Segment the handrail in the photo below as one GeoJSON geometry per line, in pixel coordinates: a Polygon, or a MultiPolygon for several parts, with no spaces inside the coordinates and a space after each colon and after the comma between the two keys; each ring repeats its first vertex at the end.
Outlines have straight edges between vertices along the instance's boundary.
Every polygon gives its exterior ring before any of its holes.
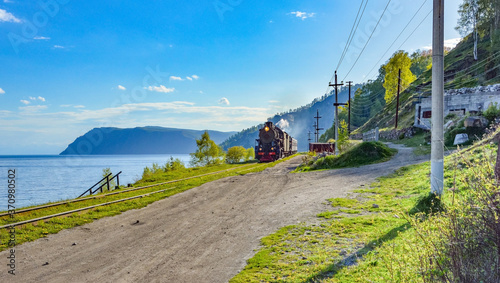
{"type": "Polygon", "coordinates": [[[83,193],[77,198],[79,198],[83,196],[88,193],[91,195],[95,193],[100,190],[102,194],[103,190],[103,188],[106,184],[108,188],[108,192],[110,189],[109,184],[115,177],[117,180],[117,186],[119,186],[119,174],[121,174],[123,172],[121,171],[118,173],[110,179],[109,176],[113,174],[111,173],[109,174],[104,177],[99,181],[83,193]],[[91,190],[105,180],[106,178],[106,182],[93,191],[91,190]]]}

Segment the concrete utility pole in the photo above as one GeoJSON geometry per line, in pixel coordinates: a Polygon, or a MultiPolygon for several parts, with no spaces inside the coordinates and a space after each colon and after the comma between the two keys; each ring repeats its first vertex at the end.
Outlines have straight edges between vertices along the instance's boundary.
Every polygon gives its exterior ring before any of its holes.
{"type": "Polygon", "coordinates": [[[397,95],[397,100],[396,113],[395,124],[395,128],[396,130],[398,126],[398,122],[399,104],[400,89],[401,81],[401,69],[399,69],[398,78],[397,95]]]}
{"type": "Polygon", "coordinates": [[[316,117],[314,117],[316,120],[316,142],[319,142],[319,131],[322,130],[323,130],[323,128],[319,128],[319,119],[323,117],[320,117],[319,114],[319,110],[317,110],[317,114],[316,117]]]}
{"type": "Polygon", "coordinates": [[[432,64],[432,116],[431,120],[432,124],[431,135],[431,192],[439,196],[443,194],[444,180],[444,136],[443,132],[444,116],[444,0],[433,0],[433,35],[432,64]]]}
{"type": "Polygon", "coordinates": [[[337,81],[337,71],[335,71],[335,84],[331,84],[330,82],[329,86],[333,86],[335,89],[335,104],[334,102],[335,110],[335,155],[337,155],[339,154],[338,143],[338,130],[339,126],[338,115],[338,106],[342,104],[339,104],[338,101],[338,86],[342,86],[343,84],[344,83],[338,84],[337,81]]]}
{"type": "Polygon", "coordinates": [[[348,81],[349,92],[348,107],[348,133],[350,136],[351,130],[351,118],[351,89],[352,81],[348,81]]]}

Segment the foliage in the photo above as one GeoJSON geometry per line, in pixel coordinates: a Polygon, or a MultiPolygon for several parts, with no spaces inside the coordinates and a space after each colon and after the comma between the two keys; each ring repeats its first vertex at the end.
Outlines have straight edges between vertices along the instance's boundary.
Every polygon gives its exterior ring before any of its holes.
{"type": "MultiPolygon", "coordinates": [[[[104,168],[102,171],[102,176],[104,179],[107,175],[111,174],[109,178],[113,177],[113,176],[112,172],[110,168],[104,168]]],[[[114,190],[117,185],[116,180],[114,179],[109,182],[109,190],[114,190]]],[[[104,184],[106,184],[106,180],[103,180],[100,184],[100,185],[104,185],[102,188],[103,191],[108,189],[108,186],[104,184]]]]}
{"type": "Polygon", "coordinates": [[[398,80],[399,70],[401,70],[401,78],[400,91],[402,91],[408,87],[417,77],[411,72],[410,68],[412,64],[412,61],[406,52],[402,51],[398,51],[390,58],[388,63],[383,66],[385,73],[384,83],[383,85],[386,91],[385,94],[385,99],[386,103],[390,102],[396,97],[398,86],[398,80]]]}
{"type": "Polygon", "coordinates": [[[247,161],[255,159],[255,150],[252,146],[252,148],[248,148],[246,151],[245,156],[245,161],[247,161]]]}
{"type": "Polygon", "coordinates": [[[194,166],[203,166],[219,164],[223,163],[224,157],[224,151],[212,140],[211,140],[209,135],[207,131],[200,137],[202,138],[196,140],[197,146],[198,148],[195,153],[191,153],[191,164],[194,166]]]}
{"type": "Polygon", "coordinates": [[[489,106],[483,114],[483,115],[490,123],[495,121],[495,119],[500,118],[500,108],[498,107],[498,103],[495,102],[495,103],[490,104],[489,106]]]}
{"type": "Polygon", "coordinates": [[[244,159],[247,152],[245,148],[241,146],[236,146],[229,148],[226,155],[226,162],[229,163],[237,163],[244,159]]]}
{"type": "Polygon", "coordinates": [[[166,172],[172,171],[181,170],[186,168],[184,164],[181,160],[177,158],[175,159],[172,157],[170,157],[170,159],[165,165],[163,168],[163,171],[166,172]]]}
{"type": "Polygon", "coordinates": [[[410,57],[411,59],[411,64],[410,71],[417,77],[418,77],[426,71],[432,68],[432,51],[424,51],[418,50],[413,53],[412,53],[410,57]]]}
{"type": "Polygon", "coordinates": [[[337,142],[340,151],[344,151],[346,146],[348,143],[349,139],[348,126],[345,120],[341,120],[340,123],[339,133],[339,137],[337,142]]]}

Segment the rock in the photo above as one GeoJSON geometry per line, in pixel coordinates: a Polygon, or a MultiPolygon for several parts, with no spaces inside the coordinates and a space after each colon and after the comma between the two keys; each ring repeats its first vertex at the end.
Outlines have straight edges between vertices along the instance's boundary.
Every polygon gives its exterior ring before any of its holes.
{"type": "Polygon", "coordinates": [[[468,141],[469,139],[468,135],[464,133],[465,134],[458,134],[455,136],[454,145],[457,145],[462,144],[468,141]]]}
{"type": "Polygon", "coordinates": [[[375,204],[372,204],[372,208],[379,208],[379,205],[375,204]]]}

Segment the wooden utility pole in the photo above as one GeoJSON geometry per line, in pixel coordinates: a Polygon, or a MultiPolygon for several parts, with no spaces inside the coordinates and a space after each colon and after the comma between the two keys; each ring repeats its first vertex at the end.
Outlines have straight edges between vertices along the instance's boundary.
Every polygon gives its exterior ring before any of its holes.
{"type": "Polygon", "coordinates": [[[396,130],[398,126],[398,122],[399,104],[400,89],[401,81],[401,69],[399,69],[398,78],[397,95],[396,115],[395,124],[395,128],[396,130]]]}
{"type": "Polygon", "coordinates": [[[319,131],[322,130],[323,130],[323,128],[319,128],[319,119],[323,117],[320,117],[319,114],[319,110],[317,110],[317,114],[316,117],[314,117],[316,120],[316,142],[320,141],[319,140],[319,131]]]}
{"type": "Polygon", "coordinates": [[[431,192],[439,196],[442,195],[444,186],[444,134],[443,130],[444,118],[444,0],[433,0],[433,35],[432,64],[432,103],[431,122],[432,126],[431,133],[431,192]]]}
{"type": "Polygon", "coordinates": [[[348,105],[348,133],[350,136],[351,130],[351,98],[351,89],[352,81],[348,81],[349,92],[348,105]]]}
{"type": "Polygon", "coordinates": [[[339,126],[338,115],[338,106],[340,105],[342,105],[338,103],[338,86],[342,86],[344,84],[342,83],[338,84],[337,81],[337,71],[335,71],[335,84],[333,84],[329,83],[329,86],[333,86],[335,89],[335,104],[334,102],[335,110],[335,153],[337,156],[339,152],[338,145],[338,130],[339,126]]]}

